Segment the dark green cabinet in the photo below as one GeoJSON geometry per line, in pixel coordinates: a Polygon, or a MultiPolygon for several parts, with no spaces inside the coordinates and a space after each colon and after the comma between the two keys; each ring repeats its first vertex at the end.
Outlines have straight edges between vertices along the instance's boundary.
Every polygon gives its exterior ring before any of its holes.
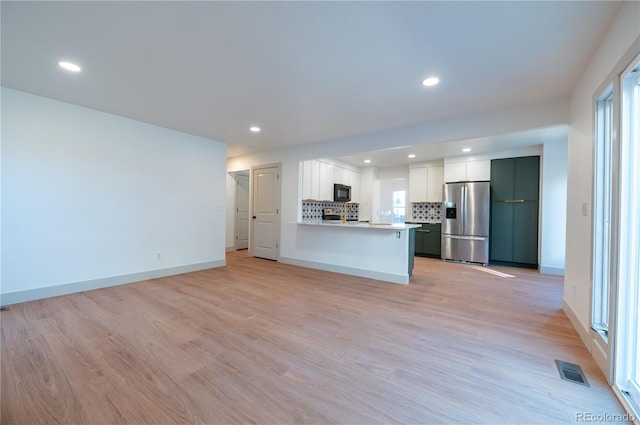
{"type": "Polygon", "coordinates": [[[408,233],[409,239],[409,248],[408,254],[409,252],[408,265],[408,274],[410,277],[413,276],[414,263],[415,263],[414,259],[415,245],[416,238],[415,237],[416,233],[414,228],[410,229],[409,229],[408,233]]]}
{"type": "Polygon", "coordinates": [[[538,264],[538,227],[539,205],[539,156],[526,157],[491,160],[491,221],[490,244],[490,261],[496,263],[512,263],[526,267],[537,268],[538,264]]]}
{"type": "Polygon", "coordinates": [[[508,204],[501,202],[492,202],[491,209],[490,254],[490,261],[513,261],[513,223],[514,219],[513,204],[508,204]]]}
{"type": "Polygon", "coordinates": [[[428,224],[422,224],[422,227],[416,229],[415,248],[415,255],[436,258],[440,258],[441,254],[441,223],[430,223],[428,224]]]}

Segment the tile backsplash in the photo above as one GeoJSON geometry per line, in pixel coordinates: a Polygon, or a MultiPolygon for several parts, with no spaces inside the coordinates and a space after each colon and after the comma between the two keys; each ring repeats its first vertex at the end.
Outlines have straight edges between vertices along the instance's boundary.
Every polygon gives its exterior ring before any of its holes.
{"type": "Polygon", "coordinates": [[[412,205],[412,221],[418,222],[433,223],[442,223],[442,202],[413,202],[412,205]]]}
{"type": "MultiPolygon", "coordinates": [[[[323,210],[326,208],[331,208],[338,214],[342,215],[344,208],[344,203],[328,201],[316,201],[302,200],[302,222],[321,222],[323,210]]],[[[351,220],[358,220],[359,216],[359,203],[351,203],[348,212],[347,218],[351,220]]]]}

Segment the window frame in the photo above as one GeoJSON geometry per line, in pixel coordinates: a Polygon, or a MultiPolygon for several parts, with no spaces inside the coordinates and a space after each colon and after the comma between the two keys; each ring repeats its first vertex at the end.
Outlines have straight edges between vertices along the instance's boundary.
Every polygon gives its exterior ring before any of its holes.
{"type": "Polygon", "coordinates": [[[615,233],[614,202],[616,187],[616,177],[613,172],[617,150],[615,123],[616,117],[614,89],[614,82],[610,82],[598,97],[595,103],[594,154],[593,209],[592,268],[591,327],[602,338],[604,343],[608,344],[610,329],[612,306],[612,283],[614,279],[615,267],[614,260],[613,237],[615,233]]]}
{"type": "Polygon", "coordinates": [[[640,185],[640,171],[637,165],[640,161],[640,54],[638,54],[620,76],[620,137],[621,141],[620,184],[620,218],[621,230],[618,241],[620,255],[619,286],[618,284],[616,326],[620,334],[616,337],[615,352],[615,385],[627,398],[628,403],[633,409],[640,410],[640,315],[640,243],[640,196],[638,189],[640,185]],[[633,133],[630,140],[629,133],[633,133]]]}
{"type": "Polygon", "coordinates": [[[400,223],[406,221],[407,205],[407,190],[393,190],[392,193],[392,223],[400,223]],[[402,220],[400,222],[399,217],[400,217],[397,213],[397,210],[403,210],[402,220]],[[404,198],[404,201],[397,205],[395,204],[396,199],[402,201],[401,197],[404,198]],[[402,196],[397,196],[398,193],[402,193],[402,196]]]}

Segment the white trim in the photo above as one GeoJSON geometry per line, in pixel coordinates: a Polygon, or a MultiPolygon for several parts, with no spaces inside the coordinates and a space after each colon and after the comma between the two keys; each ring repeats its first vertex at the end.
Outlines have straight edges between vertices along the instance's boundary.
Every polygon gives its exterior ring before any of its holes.
{"type": "Polygon", "coordinates": [[[592,352],[591,345],[591,340],[590,329],[584,327],[580,321],[576,313],[566,301],[563,296],[562,304],[562,308],[580,337],[583,343],[590,353],[592,352]]]}
{"type": "Polygon", "coordinates": [[[235,246],[227,246],[226,248],[225,246],[225,251],[228,252],[233,252],[237,250],[235,246]]]}
{"type": "Polygon", "coordinates": [[[286,257],[280,257],[278,261],[287,264],[316,269],[331,272],[345,274],[360,277],[384,281],[399,284],[409,284],[409,275],[402,275],[379,272],[368,270],[330,264],[292,258],[286,257]]]}
{"type": "Polygon", "coordinates": [[[593,329],[590,330],[591,338],[591,354],[592,356],[603,373],[607,381],[610,385],[612,384],[611,373],[610,353],[609,340],[607,339],[602,335],[593,329]]]}
{"type": "Polygon", "coordinates": [[[635,419],[631,422],[635,425],[640,425],[640,413],[635,411],[634,407],[630,404],[626,395],[622,393],[620,389],[617,385],[613,385],[611,388],[618,399],[627,413],[635,419]]]}
{"type": "Polygon", "coordinates": [[[75,282],[40,288],[37,288],[7,293],[0,295],[0,305],[5,306],[23,302],[69,294],[79,292],[136,282],[186,273],[225,266],[226,260],[219,260],[174,267],[130,274],[96,279],[87,281],[75,282]]]}
{"type": "Polygon", "coordinates": [[[556,275],[560,276],[564,276],[565,274],[565,269],[563,268],[558,268],[550,267],[540,266],[539,272],[542,274],[556,275]]]}

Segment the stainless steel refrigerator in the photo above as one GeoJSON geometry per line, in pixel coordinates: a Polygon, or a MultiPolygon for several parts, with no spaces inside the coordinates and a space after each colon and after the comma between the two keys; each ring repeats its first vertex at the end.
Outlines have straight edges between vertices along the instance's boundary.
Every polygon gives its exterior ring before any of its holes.
{"type": "Polygon", "coordinates": [[[441,237],[442,246],[441,257],[446,260],[451,260],[487,264],[489,260],[489,235],[490,213],[490,183],[487,181],[477,182],[447,183],[443,185],[443,204],[444,214],[441,237]]]}

